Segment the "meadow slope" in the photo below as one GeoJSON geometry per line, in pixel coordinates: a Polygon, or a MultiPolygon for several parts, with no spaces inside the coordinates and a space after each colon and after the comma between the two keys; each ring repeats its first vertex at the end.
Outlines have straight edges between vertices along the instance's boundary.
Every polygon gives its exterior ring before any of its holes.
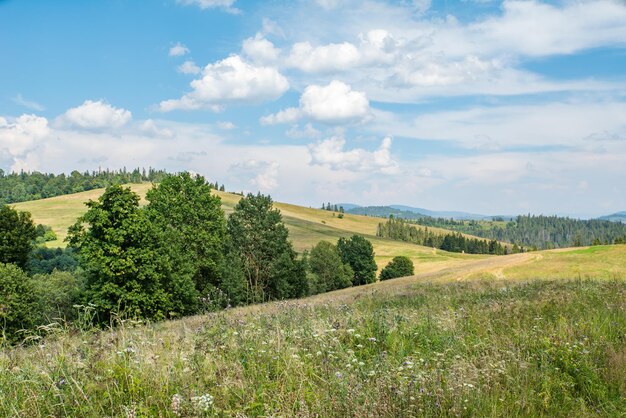
{"type": "MultiPolygon", "coordinates": [[[[348,237],[354,234],[360,234],[368,238],[373,244],[379,269],[385,266],[394,256],[403,255],[412,258],[418,272],[428,272],[455,265],[461,265],[469,260],[482,259],[490,256],[452,253],[407,243],[376,237],[377,226],[381,219],[364,216],[346,214],[342,220],[331,212],[278,202],[274,205],[281,211],[295,249],[299,252],[309,249],[321,240],[334,242],[341,237],[348,237]]],[[[13,205],[16,209],[30,212],[35,222],[51,226],[59,239],[46,244],[50,247],[64,247],[68,227],[87,210],[84,202],[97,199],[102,193],[103,189],[20,203],[13,205]]],[[[222,200],[222,205],[226,214],[230,213],[240,198],[240,195],[214,191],[222,200]]],[[[141,204],[145,204],[144,195],[153,185],[146,183],[128,186],[142,197],[141,204]]],[[[447,233],[450,231],[434,228],[430,229],[436,232],[447,233]]]]}
{"type": "Polygon", "coordinates": [[[59,324],[47,326],[50,335],[31,347],[3,348],[0,352],[0,416],[167,416],[295,416],[384,417],[407,416],[625,416],[626,408],[626,245],[530,253],[468,261],[466,265],[324,294],[298,300],[267,303],[153,324],[122,321],[114,328],[102,331],[86,329],[78,333],[59,324]]]}

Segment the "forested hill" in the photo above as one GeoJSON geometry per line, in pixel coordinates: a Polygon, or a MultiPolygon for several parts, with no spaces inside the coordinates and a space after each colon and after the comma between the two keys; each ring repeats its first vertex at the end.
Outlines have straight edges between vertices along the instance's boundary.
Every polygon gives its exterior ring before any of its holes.
{"type": "Polygon", "coordinates": [[[626,239],[626,224],[597,219],[589,220],[581,220],[554,216],[532,215],[521,215],[508,222],[468,221],[457,221],[450,219],[423,217],[413,220],[417,224],[448,229],[482,237],[517,244],[521,246],[543,249],[599,244],[607,244],[624,243],[626,239]]]}
{"type": "Polygon", "coordinates": [[[137,168],[131,171],[125,169],[117,171],[97,171],[81,173],[73,170],[70,175],[34,172],[30,173],[23,172],[7,174],[0,168],[0,205],[40,199],[76,193],[106,187],[113,184],[120,184],[139,183],[147,181],[158,182],[166,175],[166,171],[150,168],[146,170],[137,168]]]}

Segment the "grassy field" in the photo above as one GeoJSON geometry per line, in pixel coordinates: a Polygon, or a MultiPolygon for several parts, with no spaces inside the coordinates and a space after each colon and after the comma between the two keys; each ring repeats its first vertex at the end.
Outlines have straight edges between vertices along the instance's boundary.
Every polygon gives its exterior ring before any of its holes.
{"type": "MultiPolygon", "coordinates": [[[[356,233],[364,235],[373,243],[379,268],[384,267],[394,256],[403,255],[410,257],[416,265],[417,272],[435,271],[443,266],[459,265],[468,260],[485,258],[487,256],[452,253],[401,242],[375,237],[377,226],[381,219],[363,216],[346,214],[342,220],[330,212],[277,202],[274,204],[281,211],[295,249],[300,252],[310,248],[322,240],[334,242],[341,237],[348,237],[356,233]]],[[[67,229],[86,209],[84,202],[97,199],[102,193],[102,189],[75,194],[15,204],[14,208],[31,213],[35,222],[50,226],[60,239],[47,243],[51,247],[65,247],[64,240],[67,234],[67,229]]],[[[221,192],[215,192],[222,200],[223,208],[228,215],[241,197],[237,195],[221,192]]],[[[130,185],[131,189],[138,193],[143,199],[146,193],[152,186],[146,183],[130,185]]],[[[432,228],[432,230],[444,233],[448,231],[432,228]]]]}
{"type": "MultiPolygon", "coordinates": [[[[308,248],[321,239],[333,240],[359,232],[373,241],[380,266],[393,255],[408,255],[416,261],[416,275],[318,295],[304,299],[256,305],[153,324],[123,321],[104,331],[76,325],[52,324],[45,328],[48,336],[23,347],[0,347],[0,416],[31,417],[68,416],[102,417],[177,416],[393,417],[404,416],[563,416],[626,416],[626,245],[618,245],[544,251],[493,257],[453,254],[371,236],[377,219],[348,215],[344,219],[332,218],[332,213],[278,203],[297,250],[308,248]]],[[[17,208],[31,211],[36,220],[61,231],[83,211],[82,201],[99,195],[95,192],[21,204],[17,208]]],[[[226,213],[232,210],[238,196],[220,193],[226,213]]],[[[134,189],[144,194],[149,186],[139,185],[134,189]]]]}
{"type": "Polygon", "coordinates": [[[74,332],[60,327],[50,327],[51,334],[36,346],[0,350],[0,416],[83,416],[87,417],[190,416],[297,416],[301,417],[498,416],[625,416],[626,408],[626,280],[562,280],[518,281],[486,280],[456,281],[455,271],[437,275],[438,283],[418,277],[405,278],[300,300],[259,305],[175,321],[144,325],[126,322],[111,330],[74,332]]]}

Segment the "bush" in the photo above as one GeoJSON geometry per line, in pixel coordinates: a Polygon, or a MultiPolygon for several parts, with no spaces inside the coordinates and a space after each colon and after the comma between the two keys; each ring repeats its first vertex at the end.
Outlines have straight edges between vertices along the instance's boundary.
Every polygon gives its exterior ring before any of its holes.
{"type": "Polygon", "coordinates": [[[380,280],[386,280],[401,277],[410,276],[414,274],[414,266],[412,261],[408,257],[402,256],[395,256],[391,261],[380,273],[380,280]]]}
{"type": "Polygon", "coordinates": [[[46,324],[55,321],[59,319],[67,321],[71,321],[76,317],[77,311],[73,306],[79,303],[83,290],[83,281],[80,277],[69,272],[55,271],[50,274],[40,274],[36,275],[32,278],[32,282],[38,306],[38,318],[40,323],[46,324]]]}
{"type": "Polygon", "coordinates": [[[32,329],[35,325],[37,313],[37,305],[32,282],[20,268],[12,264],[0,264],[0,341],[7,340],[10,342],[15,342],[19,340],[19,331],[25,329],[32,329]]]}
{"type": "Polygon", "coordinates": [[[311,272],[316,276],[314,293],[321,293],[351,286],[354,273],[349,264],[343,262],[336,246],[326,241],[320,241],[311,251],[309,261],[311,272]]]}

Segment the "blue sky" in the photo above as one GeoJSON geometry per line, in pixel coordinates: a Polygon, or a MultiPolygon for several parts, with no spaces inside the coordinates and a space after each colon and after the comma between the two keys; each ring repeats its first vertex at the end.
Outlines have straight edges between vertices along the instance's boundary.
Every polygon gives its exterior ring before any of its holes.
{"type": "Polygon", "coordinates": [[[149,2],[113,0],[101,2],[0,0],[0,169],[56,172],[142,166],[193,171],[227,184],[227,189],[268,192],[277,200],[315,206],[328,200],[370,205],[403,204],[438,210],[460,210],[488,214],[545,213],[588,217],[626,210],[626,3],[618,1],[393,1],[312,0],[308,1],[172,0],[149,2]]]}

